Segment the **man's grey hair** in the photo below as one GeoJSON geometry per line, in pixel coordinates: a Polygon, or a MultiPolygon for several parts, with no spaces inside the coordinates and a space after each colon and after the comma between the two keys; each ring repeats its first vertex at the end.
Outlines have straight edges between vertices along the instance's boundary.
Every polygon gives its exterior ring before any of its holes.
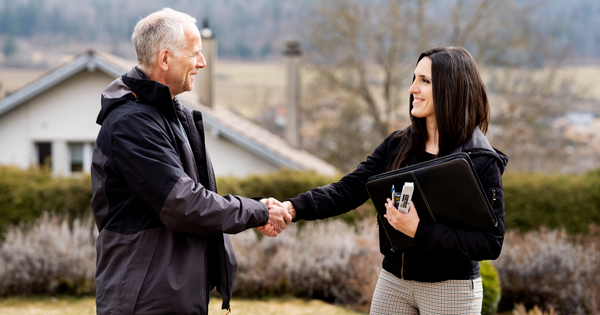
{"type": "Polygon", "coordinates": [[[161,50],[166,49],[175,56],[179,56],[181,47],[182,49],[186,41],[184,30],[184,24],[189,23],[195,26],[196,19],[187,14],[169,8],[165,8],[147,16],[139,21],[135,27],[132,36],[132,41],[136,51],[139,64],[143,67],[153,68],[157,55],[161,50]]]}

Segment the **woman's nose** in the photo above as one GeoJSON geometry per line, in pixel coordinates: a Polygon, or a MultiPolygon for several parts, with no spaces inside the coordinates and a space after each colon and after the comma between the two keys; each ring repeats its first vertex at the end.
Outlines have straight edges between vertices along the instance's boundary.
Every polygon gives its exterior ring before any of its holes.
{"type": "Polygon", "coordinates": [[[409,93],[411,94],[414,94],[418,92],[418,88],[414,82],[413,81],[413,85],[412,83],[409,89],[409,93]]]}

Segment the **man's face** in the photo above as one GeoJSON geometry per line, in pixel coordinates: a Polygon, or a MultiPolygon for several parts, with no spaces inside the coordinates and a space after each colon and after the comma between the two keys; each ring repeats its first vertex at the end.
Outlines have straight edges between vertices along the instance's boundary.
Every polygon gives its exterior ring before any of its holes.
{"type": "Polygon", "coordinates": [[[166,74],[166,85],[169,86],[171,94],[173,97],[186,91],[191,91],[194,86],[195,76],[200,68],[204,68],[206,64],[204,57],[201,53],[202,46],[201,39],[198,29],[193,25],[184,25],[184,29],[186,38],[186,42],[180,52],[178,56],[172,56],[172,61],[166,74]]]}

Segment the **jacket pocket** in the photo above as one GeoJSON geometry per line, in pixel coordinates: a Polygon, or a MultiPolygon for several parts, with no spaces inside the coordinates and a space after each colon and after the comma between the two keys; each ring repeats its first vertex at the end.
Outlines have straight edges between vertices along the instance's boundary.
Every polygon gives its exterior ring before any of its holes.
{"type": "Polygon", "coordinates": [[[154,229],[145,230],[135,234],[127,235],[127,253],[126,257],[116,257],[113,259],[126,259],[122,272],[119,287],[118,304],[118,308],[126,314],[133,314],[136,306],[137,299],[151,264],[154,253],[161,235],[164,228],[156,228],[154,229]]]}

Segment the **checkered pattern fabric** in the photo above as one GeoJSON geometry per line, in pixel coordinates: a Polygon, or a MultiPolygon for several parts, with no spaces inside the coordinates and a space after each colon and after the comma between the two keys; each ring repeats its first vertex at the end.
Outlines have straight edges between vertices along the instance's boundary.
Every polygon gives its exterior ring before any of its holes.
{"type": "Polygon", "coordinates": [[[459,314],[480,314],[483,300],[483,290],[481,278],[470,280],[450,280],[432,283],[426,282],[403,280],[382,269],[376,286],[371,305],[370,314],[374,315],[393,314],[418,314],[422,315],[459,314]]]}

